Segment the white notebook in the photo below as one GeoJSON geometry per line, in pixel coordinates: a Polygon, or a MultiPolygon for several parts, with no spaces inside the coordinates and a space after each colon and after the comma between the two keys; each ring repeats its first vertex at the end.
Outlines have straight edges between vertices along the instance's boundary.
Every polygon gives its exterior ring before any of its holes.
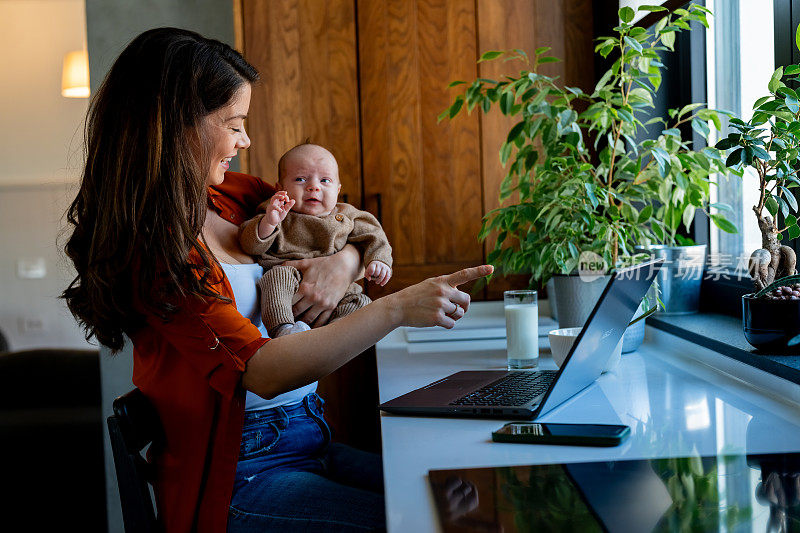
{"type": "MultiPolygon", "coordinates": [[[[463,318],[456,322],[455,328],[449,330],[441,327],[414,328],[410,327],[404,329],[407,343],[426,342],[473,340],[490,339],[501,339],[506,337],[505,320],[502,301],[490,306],[485,306],[476,312],[471,309],[463,318]]],[[[539,315],[539,337],[547,337],[548,332],[558,327],[556,322],[549,316],[539,315]]]]}

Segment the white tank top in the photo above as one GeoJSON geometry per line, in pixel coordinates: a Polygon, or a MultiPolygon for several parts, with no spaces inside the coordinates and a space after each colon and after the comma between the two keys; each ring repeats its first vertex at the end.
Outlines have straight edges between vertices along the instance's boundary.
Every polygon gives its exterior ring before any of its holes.
{"type": "MultiPolygon", "coordinates": [[[[220,263],[231,285],[238,311],[259,329],[263,337],[268,337],[267,331],[262,322],[259,301],[259,293],[256,283],[264,273],[261,266],[257,264],[228,264],[220,263]]],[[[282,394],[267,400],[250,391],[246,392],[246,410],[264,409],[301,402],[307,394],[316,391],[317,381],[305,386],[282,394]]],[[[304,354],[297,354],[299,358],[304,354]]]]}

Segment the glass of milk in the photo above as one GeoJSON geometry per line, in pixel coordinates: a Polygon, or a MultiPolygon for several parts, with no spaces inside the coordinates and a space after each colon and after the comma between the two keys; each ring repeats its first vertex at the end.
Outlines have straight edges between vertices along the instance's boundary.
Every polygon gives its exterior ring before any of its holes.
{"type": "Polygon", "coordinates": [[[507,338],[507,356],[509,369],[535,369],[538,364],[539,351],[538,340],[538,313],[537,292],[533,290],[504,291],[504,304],[507,338]]]}

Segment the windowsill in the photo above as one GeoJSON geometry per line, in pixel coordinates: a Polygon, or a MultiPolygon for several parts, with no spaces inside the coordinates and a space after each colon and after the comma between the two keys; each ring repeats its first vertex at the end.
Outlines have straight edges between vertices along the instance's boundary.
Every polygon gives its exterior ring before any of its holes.
{"type": "Polygon", "coordinates": [[[739,361],[800,385],[800,355],[784,355],[758,352],[748,344],[743,335],[741,318],[713,313],[700,313],[695,315],[672,316],[655,315],[647,319],[647,324],[651,326],[715,351],[739,361]]]}

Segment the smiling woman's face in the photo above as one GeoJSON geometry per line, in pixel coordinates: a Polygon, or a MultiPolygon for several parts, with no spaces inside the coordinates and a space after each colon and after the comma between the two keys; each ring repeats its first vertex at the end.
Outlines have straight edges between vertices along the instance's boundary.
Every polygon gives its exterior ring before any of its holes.
{"type": "Polygon", "coordinates": [[[244,124],[249,108],[251,96],[251,87],[249,83],[244,83],[236,92],[228,104],[206,116],[204,126],[210,148],[210,168],[206,180],[206,185],[220,185],[224,180],[224,174],[228,169],[231,158],[236,156],[239,149],[247,149],[250,145],[250,140],[245,131],[244,124]]]}

